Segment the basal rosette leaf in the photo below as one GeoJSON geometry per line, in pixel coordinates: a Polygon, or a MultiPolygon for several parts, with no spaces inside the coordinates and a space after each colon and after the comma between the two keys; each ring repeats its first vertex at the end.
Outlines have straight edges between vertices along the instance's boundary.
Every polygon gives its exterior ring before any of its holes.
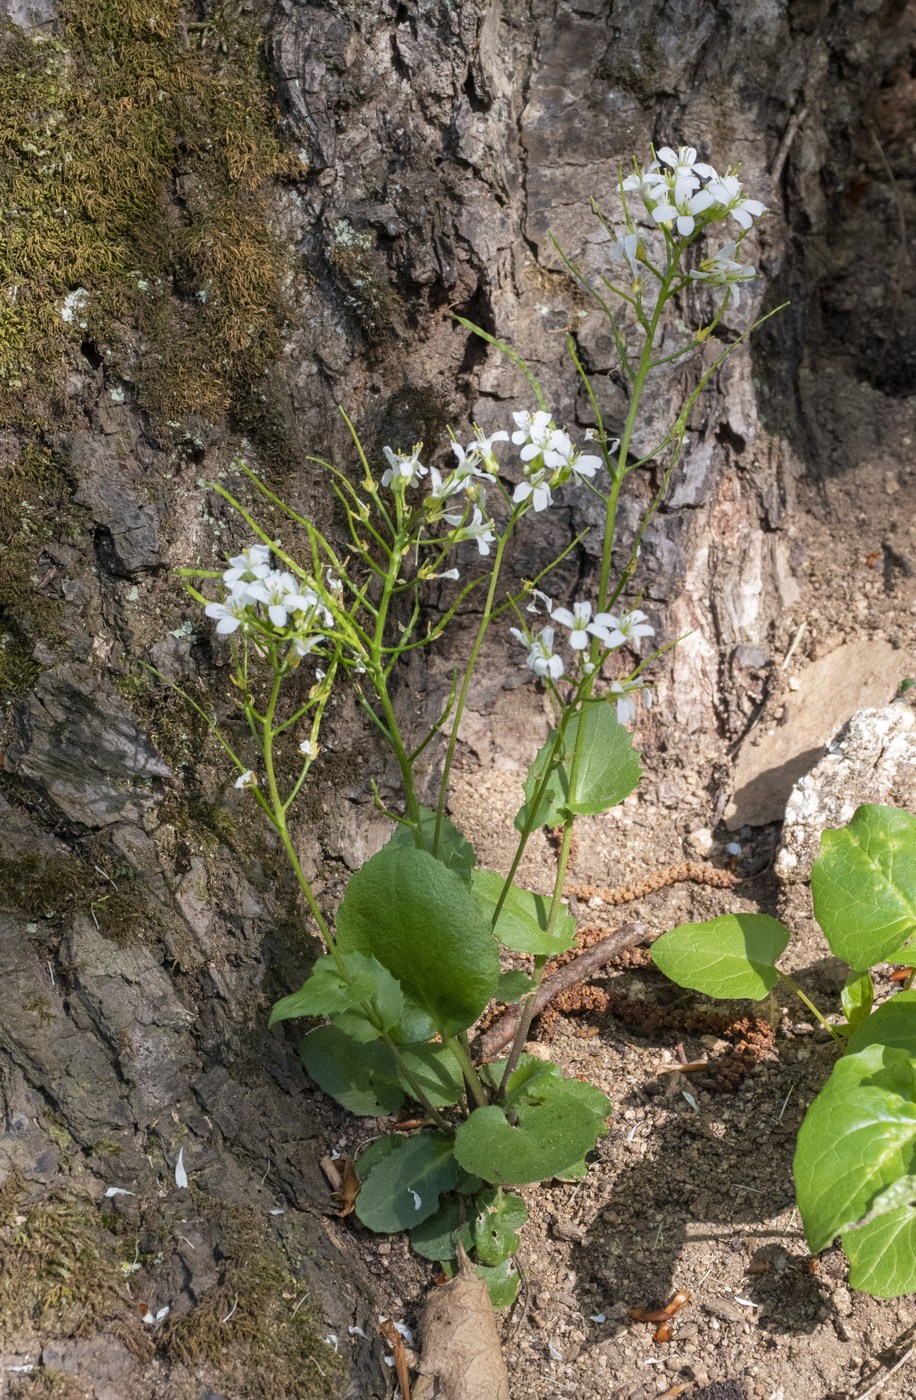
{"type": "MultiPolygon", "coordinates": [[[[472,846],[448,818],[443,816],[440,824],[436,858],[459,875],[466,884],[470,882],[471,873],[476,863],[476,857],[472,846]]],[[[420,810],[420,832],[423,848],[432,855],[436,826],[436,811],[421,805],[420,810]]],[[[399,825],[387,842],[387,847],[416,846],[413,831],[407,826],[399,825]]]]}
{"type": "Polygon", "coordinates": [[[631,734],[617,719],[615,708],[606,701],[588,702],[566,727],[559,760],[551,767],[556,731],[552,731],[530,766],[524,788],[526,800],[515,818],[515,826],[520,831],[561,824],[570,814],[583,815],[597,814],[618,805],[636,789],[641,775],[639,756],[633,748],[631,734]],[[580,723],[582,727],[582,740],[575,794],[571,792],[572,766],[580,723]],[[537,791],[549,768],[549,778],[534,808],[537,791]]]}
{"type": "Polygon", "coordinates": [[[877,1220],[861,1225],[878,1202],[895,1206],[894,1195],[884,1195],[901,1179],[916,1174],[916,1060],[905,1050],[874,1044],[856,1053],[849,1053],[835,1065],[830,1077],[808,1111],[799,1133],[793,1168],[799,1205],[809,1246],[814,1254],[827,1246],[837,1234],[849,1234],[852,1248],[861,1262],[867,1255],[869,1271],[877,1266],[862,1241],[884,1237],[873,1228],[877,1220]]]}
{"type": "Polygon", "coordinates": [[[362,1017],[363,1032],[357,1038],[370,1041],[400,1022],[404,1012],[404,998],[399,985],[388,970],[374,958],[357,952],[341,958],[346,972],[341,972],[333,958],[329,956],[320,957],[300,991],[283,998],[274,1005],[269,1020],[269,1026],[291,1018],[331,1015],[357,1009],[364,1003],[373,1009],[380,1024],[375,1028],[362,1017]]]}
{"type": "Polygon", "coordinates": [[[778,980],[775,962],[788,945],[790,934],[783,924],[767,915],[753,914],[726,914],[703,923],[681,925],[663,935],[652,944],[651,954],[653,962],[673,982],[716,998],[763,1000],[778,980]]]}
{"type": "MultiPolygon", "coordinates": [[[[512,884],[502,907],[494,931],[499,942],[509,949],[529,954],[553,956],[574,947],[575,921],[565,908],[560,914],[553,931],[548,933],[547,928],[551,899],[532,893],[512,884]]],[[[504,877],[493,871],[480,869],[474,871],[471,878],[471,887],[483,910],[490,923],[505,883],[504,877]]]]}
{"type": "Polygon", "coordinates": [[[369,1116],[382,1116],[398,1111],[405,1099],[391,1053],[381,1041],[361,1045],[334,1025],[318,1026],[302,1039],[299,1049],[300,1058],[309,1075],[322,1090],[353,1114],[369,1116]]]}
{"type": "MultiPolygon", "coordinates": [[[[505,1111],[496,1105],[476,1110],[456,1131],[455,1156],[465,1169],[494,1184],[523,1185],[561,1175],[583,1159],[606,1129],[604,1119],[610,1111],[610,1101],[595,1087],[564,1079],[556,1066],[533,1061],[544,1072],[538,1073],[526,1058],[509,1080],[505,1111]]],[[[497,1080],[500,1066],[487,1066],[497,1080]]]]}
{"type": "Polygon", "coordinates": [[[374,1231],[384,1233],[410,1229],[438,1211],[441,1194],[450,1190],[459,1175],[459,1166],[454,1157],[450,1140],[440,1133],[420,1132],[409,1138],[391,1138],[396,1145],[367,1162],[365,1154],[355,1163],[362,1185],[356,1200],[355,1213],[362,1223],[374,1231]]]}
{"type": "Polygon", "coordinates": [[[376,957],[401,985],[405,993],[431,1017],[443,1039],[455,1035],[473,1023],[493,995],[499,975],[498,946],[482,910],[460,875],[418,847],[387,845],[354,874],[349,883],[337,915],[337,943],[343,953],[357,952],[376,957]]]}
{"type": "Polygon", "coordinates": [[[896,952],[916,931],[916,818],[905,811],[883,806],[867,805],[859,807],[846,828],[822,832],[821,852],[812,869],[811,886],[815,915],[834,954],[847,962],[854,971],[864,971],[896,952]]]}
{"type": "Polygon", "coordinates": [[[476,1257],[483,1265],[496,1266],[517,1252],[520,1242],[518,1233],[528,1218],[528,1210],[523,1199],[516,1194],[495,1189],[491,1192],[481,1193],[477,1201],[477,1213],[471,1225],[471,1237],[476,1257]]]}

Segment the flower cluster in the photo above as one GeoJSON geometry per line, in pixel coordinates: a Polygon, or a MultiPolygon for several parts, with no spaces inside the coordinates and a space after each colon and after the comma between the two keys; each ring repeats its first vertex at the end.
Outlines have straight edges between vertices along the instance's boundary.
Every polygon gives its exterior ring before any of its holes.
{"type": "MultiPolygon", "coordinates": [[[[582,453],[546,410],[514,412],[515,429],[510,436],[512,444],[519,448],[523,479],[509,492],[502,482],[494,445],[511,441],[509,432],[501,429],[487,436],[478,428],[474,439],[466,445],[453,439],[451,449],[456,461],[450,472],[422,464],[420,443],[409,454],[383,448],[388,465],[382,476],[382,485],[400,494],[421,483],[428,491],[418,510],[428,525],[444,521],[451,529],[446,541],[449,545],[473,539],[481,555],[488,555],[497,535],[487,509],[487,484],[498,483],[504,499],[520,514],[542,511],[552,504],[554,490],[571,479],[578,483],[594,477],[604,461],[599,455],[582,453]]],[[[457,571],[449,570],[435,577],[458,577],[457,571]]]]}
{"type": "MultiPolygon", "coordinates": [[[[735,261],[736,245],[757,219],[767,211],[763,203],[745,195],[736,170],[730,169],[721,177],[710,163],[698,160],[696,148],[662,146],[645,170],[638,167],[619,184],[622,194],[634,193],[639,195],[653,224],[684,239],[690,239],[709,224],[733,218],[742,231],[737,240],[729,243],[688,274],[693,279],[733,288],[736,303],[740,295],[738,284],[756,277],[756,270],[735,261]]],[[[639,262],[645,258],[645,246],[628,216],[629,232],[614,245],[613,257],[629,266],[634,283],[640,279],[639,262]]]]}
{"type": "MultiPolygon", "coordinates": [[[[280,633],[282,640],[291,642],[293,652],[299,656],[306,656],[322,641],[333,622],[332,614],[315,588],[288,572],[271,568],[270,547],[257,543],[231,559],[221,578],[227,590],[223,601],[209,603],[205,609],[206,616],[217,619],[216,632],[221,635],[230,635],[239,630],[244,633],[254,632],[275,640],[280,633]]],[[[329,593],[339,592],[339,580],[328,578],[329,593]]]]}
{"type": "MultiPolygon", "coordinates": [[[[638,651],[641,638],[653,636],[654,630],[643,611],[636,609],[624,614],[594,611],[590,601],[575,601],[570,608],[554,607],[551,599],[538,590],[533,590],[533,601],[528,610],[536,613],[540,602],[551,621],[536,633],[512,627],[510,632],[527,650],[526,664],[536,677],[556,682],[567,673],[565,659],[554,649],[558,626],[568,632],[567,643],[580,661],[583,673],[589,676],[597,667],[585,656],[594,638],[604,648],[598,666],[607,654],[626,646],[638,651]]],[[[641,682],[614,682],[610,690],[619,696],[617,706],[620,722],[627,722],[635,716],[635,694],[644,691],[647,706],[651,706],[651,692],[645,691],[641,682]]]]}

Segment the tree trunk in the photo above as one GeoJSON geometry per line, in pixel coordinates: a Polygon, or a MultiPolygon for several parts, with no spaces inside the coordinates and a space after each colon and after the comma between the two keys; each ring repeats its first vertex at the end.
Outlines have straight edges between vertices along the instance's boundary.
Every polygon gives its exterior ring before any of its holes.
{"type": "MultiPolygon", "coordinates": [[[[386,1382],[372,1343],[371,1292],[355,1236],[332,1218],[317,1163],[340,1118],[298,1069],[293,1040],[265,1032],[269,1002],[300,982],[314,953],[281,858],[198,715],[142,665],[151,665],[237,732],[224,656],[171,570],[215,566],[243,535],[207,482],[247,489],[233,461],[240,452],[276,492],[332,521],[329,484],[309,453],[350,464],[353,446],[335,405],[351,413],[368,448],[442,445],[447,425],[499,427],[529,402],[520,374],[451,319],[457,310],[512,344],[536,371],[561,423],[590,425],[564,346],[569,327],[614,423],[626,410],[609,335],[566,273],[549,234],[596,276],[607,252],[587,203],[593,194],[613,217],[618,163],[661,143],[695,143],[714,164],[741,162],[745,184],[775,211],[759,231],[760,280],[721,330],[727,339],[788,297],[792,303],[729,362],[692,417],[681,475],[645,540],[640,581],[664,640],[689,632],[661,675],[656,746],[673,727],[700,747],[739,737],[761,693],[771,646],[801,622],[792,511],[799,489],[821,491],[882,440],[885,402],[914,388],[913,279],[904,287],[905,242],[894,231],[911,206],[909,36],[900,0],[633,4],[612,0],[495,0],[194,5],[140,0],[7,0],[0,64],[7,243],[1,342],[0,675],[7,693],[0,814],[1,1345],[17,1364],[76,1374],[82,1396],[383,1395],[386,1382]],[[174,1182],[180,1152],[189,1187],[174,1182]]],[[[343,705],[298,837],[326,901],[379,840],[365,781],[387,770],[356,718],[343,705]]],[[[540,706],[533,692],[505,691],[506,653],[494,642],[467,731],[482,762],[528,763],[516,739],[540,706]]],[[[597,515],[572,499],[528,534],[512,565],[527,578],[576,531],[593,528],[555,587],[592,576],[601,544],[597,515]]],[[[444,660],[415,668],[398,701],[428,722],[449,685],[444,660]]],[[[697,369],[660,375],[645,445],[685,399],[697,369]]],[[[647,473],[623,517],[625,536],[656,481],[647,473]]]]}

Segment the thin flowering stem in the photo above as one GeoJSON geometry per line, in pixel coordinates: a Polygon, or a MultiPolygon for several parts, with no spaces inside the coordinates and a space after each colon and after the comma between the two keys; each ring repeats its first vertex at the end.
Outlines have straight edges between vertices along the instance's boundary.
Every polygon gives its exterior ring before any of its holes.
{"type": "Polygon", "coordinates": [[[546,401],[537,379],[523,359],[509,346],[470,321],[456,314],[453,318],[460,324],[505,354],[522,372],[530,384],[539,408],[546,411],[546,401]]]}

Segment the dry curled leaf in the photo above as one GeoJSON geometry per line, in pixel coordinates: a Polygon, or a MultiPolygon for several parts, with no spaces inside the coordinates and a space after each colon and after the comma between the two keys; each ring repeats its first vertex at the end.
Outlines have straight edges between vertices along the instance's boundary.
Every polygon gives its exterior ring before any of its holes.
{"type": "Polygon", "coordinates": [[[355,1166],[352,1158],[346,1157],[341,1160],[340,1165],[341,1187],[333,1193],[335,1201],[340,1207],[338,1214],[341,1219],[354,1212],[356,1200],[360,1189],[360,1182],[355,1171],[355,1166]]]}
{"type": "Polygon", "coordinates": [[[435,1289],[428,1297],[421,1322],[422,1356],[419,1367],[420,1375],[414,1385],[413,1400],[500,1400],[510,1400],[508,1379],[490,1299],[485,1283],[477,1277],[465,1253],[459,1248],[459,1274],[442,1287],[435,1289]]]}
{"type": "Polygon", "coordinates": [[[393,1353],[395,1373],[403,1400],[410,1400],[411,1392],[409,1370],[404,1339],[397,1327],[390,1319],[385,1319],[380,1325],[379,1330],[383,1338],[393,1353]]]}

